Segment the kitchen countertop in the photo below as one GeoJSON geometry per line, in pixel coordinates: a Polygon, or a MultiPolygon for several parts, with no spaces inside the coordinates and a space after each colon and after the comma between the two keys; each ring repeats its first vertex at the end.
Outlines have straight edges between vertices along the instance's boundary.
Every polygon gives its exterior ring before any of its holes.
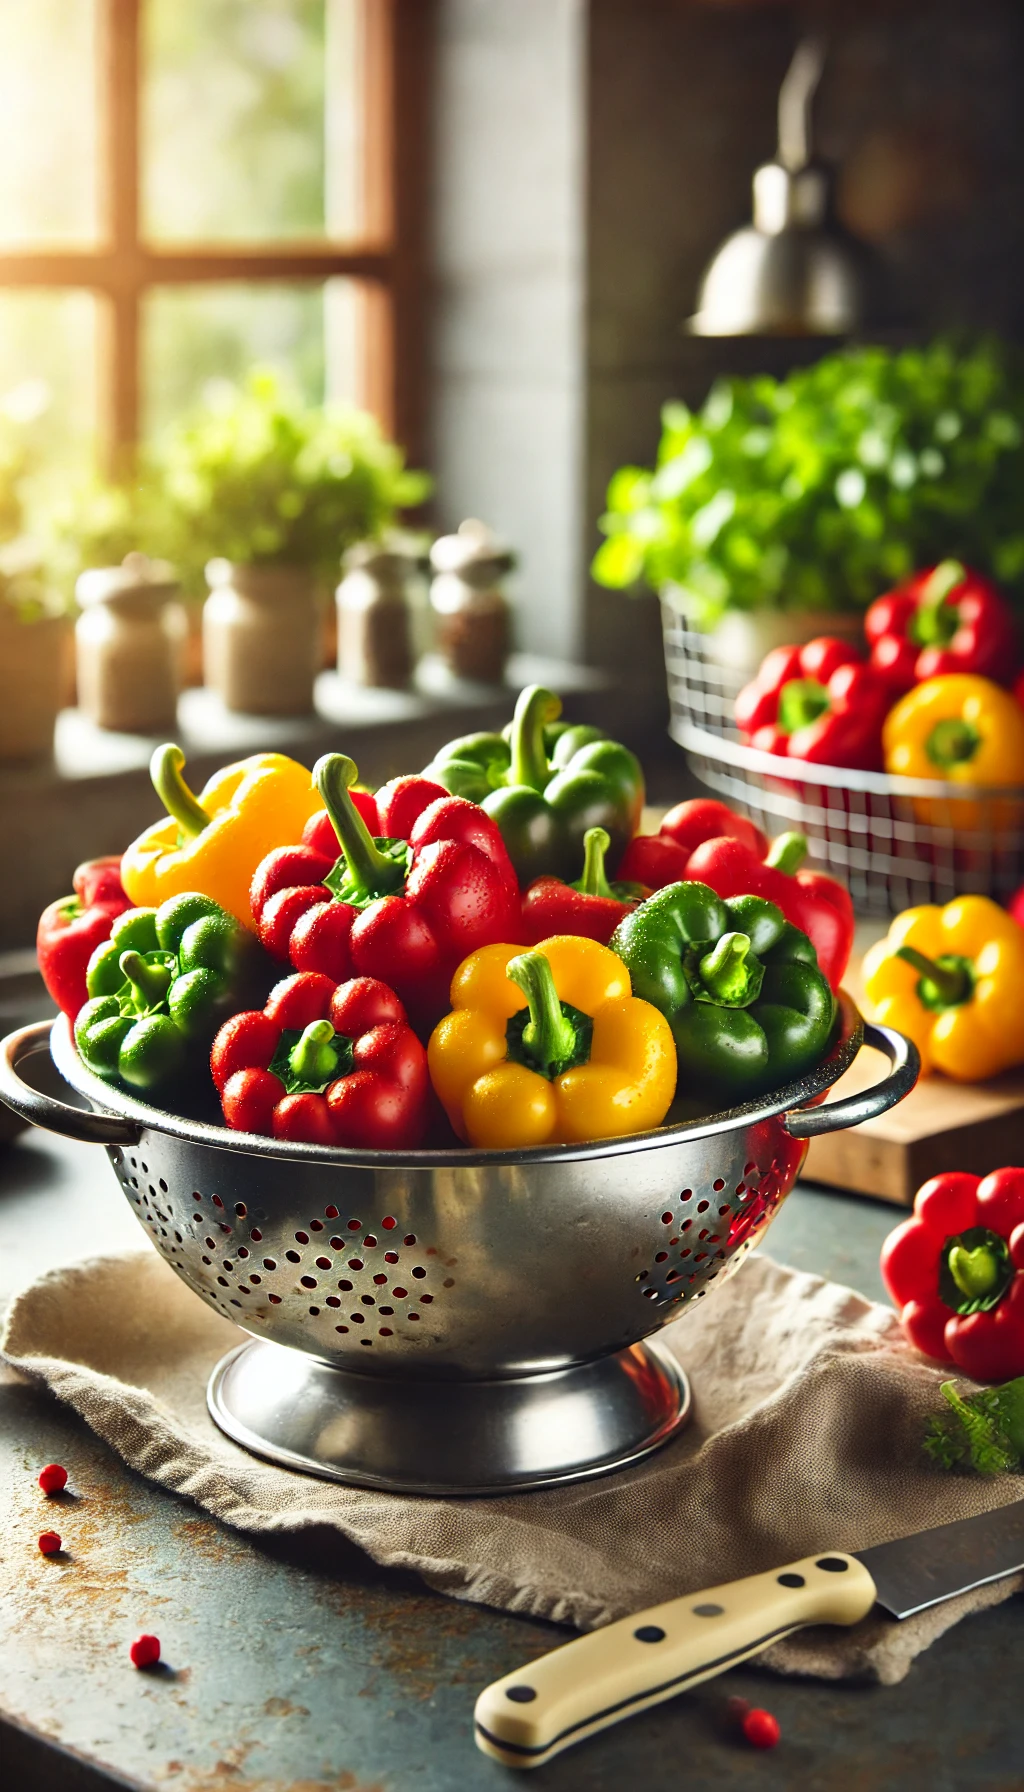
{"type": "MultiPolygon", "coordinates": [[[[567,1637],[563,1630],[432,1595],[415,1578],[379,1570],[333,1535],[255,1542],[132,1474],[77,1418],[22,1376],[0,1367],[0,1612],[0,1755],[10,1792],[85,1792],[113,1786],[192,1792],[497,1792],[516,1783],[507,1770],[479,1755],[472,1741],[472,1704],[483,1685],[567,1637]],[[89,1563],[71,1574],[37,1556],[34,1540],[47,1521],[60,1523],[35,1486],[38,1469],[49,1460],[65,1463],[78,1498],[76,1533],[89,1538],[89,1563]],[[127,1642],[147,1628],[160,1634],[167,1667],[140,1675],[128,1663],[127,1642]]],[[[1019,1597],[953,1628],[893,1688],[787,1681],[746,1666],[573,1749],[529,1778],[536,1792],[618,1792],[629,1783],[651,1792],[748,1786],[875,1792],[927,1785],[932,1792],[1020,1787],[1023,1752],[1019,1679],[1022,1604],[1019,1597]],[[784,1738],[776,1752],[756,1754],[730,1731],[724,1703],[732,1693],[773,1710],[784,1738]]],[[[50,1265],[143,1242],[102,1152],[32,1130],[0,1152],[0,1298],[50,1265]]],[[[803,1186],[794,1191],[771,1230],[771,1250],[780,1260],[832,1276],[879,1298],[878,1247],[896,1217],[891,1207],[803,1186]]]]}

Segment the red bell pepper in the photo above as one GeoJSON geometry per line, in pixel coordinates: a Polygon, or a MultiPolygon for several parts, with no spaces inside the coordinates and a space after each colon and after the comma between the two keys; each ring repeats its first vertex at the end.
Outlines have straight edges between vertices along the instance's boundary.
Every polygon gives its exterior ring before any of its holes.
{"type": "Polygon", "coordinates": [[[900,1322],[909,1341],[926,1356],[955,1363],[966,1375],[983,1382],[1002,1382],[1024,1374],[1024,1167],[1004,1167],[982,1178],[957,1171],[933,1177],[917,1191],[913,1217],[896,1227],[883,1244],[880,1269],[889,1294],[900,1311],[900,1322]]]}
{"type": "Polygon", "coordinates": [[[947,673],[974,673],[1008,685],[1020,661],[1012,612],[992,582],[953,559],[915,574],[907,583],[877,599],[866,612],[864,625],[872,666],[885,681],[894,699],[924,680],[947,673]]]}
{"type": "Polygon", "coordinates": [[[734,837],[707,840],[689,856],[685,877],[709,885],[722,899],[749,893],[776,903],[791,924],[807,934],[815,948],[818,964],[833,990],[837,990],[848,964],[853,945],[855,921],[852,900],[845,886],[827,874],[800,868],[807,851],[807,838],[794,832],[779,835],[764,858],[734,837]]]}
{"type": "Polygon", "coordinates": [[[217,1035],[211,1053],[211,1072],[219,1093],[225,1121],[230,1128],[323,1145],[384,1149],[415,1148],[423,1142],[428,1127],[430,1086],[425,1049],[407,1023],[405,1011],[395,992],[382,982],[362,976],[339,985],[319,973],[299,973],[276,984],[263,1010],[242,1012],[230,1018],[217,1035]]]}
{"type": "Polygon", "coordinates": [[[780,647],[768,653],[754,679],[740,691],[735,704],[736,724],[755,749],[811,763],[866,770],[882,768],[882,726],[892,695],[882,676],[849,644],[831,637],[820,637],[803,646],[780,647]]]}
{"type": "Polygon", "coordinates": [[[1021,885],[1006,904],[1009,914],[1024,927],[1024,885],[1021,885]]]}
{"type": "Polygon", "coordinates": [[[88,999],[86,970],[93,951],[109,938],[114,919],[133,905],[120,884],[120,856],[110,856],[80,864],[73,876],[74,894],[54,901],[43,911],[37,927],[36,948],[40,971],[47,990],[60,1009],[73,1019],[88,999]]]}
{"type": "Polygon", "coordinates": [[[447,1009],[450,978],[463,958],[483,945],[521,940],[520,898],[514,872],[497,826],[476,804],[449,795],[427,779],[399,778],[379,792],[375,803],[380,834],[374,837],[350,793],[357,769],[347,756],[329,753],[316,763],[313,775],[326,803],[326,814],[311,818],[303,845],[276,849],[259,864],[251,886],[251,904],[262,944],[269,953],[301,970],[318,971],[339,982],[356,975],[374,977],[393,986],[419,1028],[429,1029],[447,1009]]]}
{"type": "Polygon", "coordinates": [[[632,881],[656,890],[687,877],[686,866],[693,850],[707,839],[730,836],[741,841],[762,858],[769,847],[767,839],[753,823],[717,800],[700,798],[680,802],[665,815],[657,835],[637,835],[629,844],[619,866],[619,880],[632,881]]]}
{"type": "Polygon", "coordinates": [[[531,884],[522,899],[523,937],[530,946],[555,935],[572,934],[589,938],[606,946],[620,920],[652,892],[639,883],[619,880],[609,883],[605,871],[604,860],[611,838],[605,829],[595,826],[584,834],[585,861],[581,879],[570,885],[553,876],[541,876],[531,884]]]}

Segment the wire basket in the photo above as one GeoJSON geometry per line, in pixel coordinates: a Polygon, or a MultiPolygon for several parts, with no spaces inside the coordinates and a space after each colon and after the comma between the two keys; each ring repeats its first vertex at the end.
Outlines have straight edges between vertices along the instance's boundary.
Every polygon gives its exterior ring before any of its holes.
{"type": "Polygon", "coordinates": [[[685,749],[689,765],[699,780],[771,835],[791,829],[807,836],[810,859],[845,879],[860,914],[888,915],[918,903],[944,903],[960,893],[983,893],[1003,901],[1024,881],[1024,786],[971,786],[800,763],[784,761],[744,744],[734,724],[734,701],[745,675],[714,660],[707,636],[689,628],[682,612],[666,597],[662,611],[672,737],[685,749]]]}

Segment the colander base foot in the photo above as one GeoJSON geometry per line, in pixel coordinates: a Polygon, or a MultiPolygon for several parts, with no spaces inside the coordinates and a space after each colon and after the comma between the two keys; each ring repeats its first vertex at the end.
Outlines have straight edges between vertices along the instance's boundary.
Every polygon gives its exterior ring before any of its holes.
{"type": "Polygon", "coordinates": [[[254,1340],[237,1347],[216,1366],[208,1387],[208,1406],[217,1426],[242,1447],[283,1466],[349,1484],[406,1493],[476,1496],[551,1486],[605,1474],[636,1462],[674,1437],[689,1417],[691,1391],[683,1373],[664,1345],[651,1341],[579,1366],[512,1379],[427,1381],[351,1373],[266,1341],[254,1340]]]}

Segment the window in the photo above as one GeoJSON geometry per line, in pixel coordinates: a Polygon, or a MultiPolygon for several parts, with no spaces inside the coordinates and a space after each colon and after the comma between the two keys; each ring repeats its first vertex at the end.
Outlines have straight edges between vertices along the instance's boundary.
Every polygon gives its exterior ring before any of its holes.
{"type": "Polygon", "coordinates": [[[428,0],[31,0],[0,0],[0,395],[15,415],[48,406],[49,451],[58,459],[84,454],[95,437],[111,463],[199,396],[209,379],[237,376],[254,360],[284,364],[309,397],[344,396],[366,405],[414,454],[418,445],[417,294],[422,206],[417,184],[423,164],[423,95],[430,8],[428,0]]]}

